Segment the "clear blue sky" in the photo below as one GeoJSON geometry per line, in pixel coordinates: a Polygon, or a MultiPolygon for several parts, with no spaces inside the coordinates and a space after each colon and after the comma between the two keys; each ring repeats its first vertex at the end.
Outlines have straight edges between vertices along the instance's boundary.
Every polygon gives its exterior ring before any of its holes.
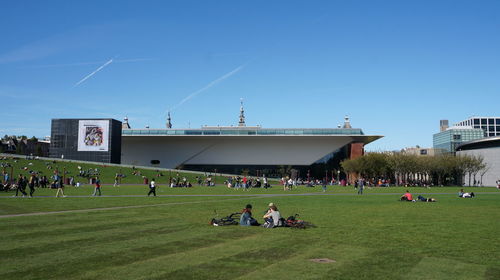
{"type": "Polygon", "coordinates": [[[370,150],[392,150],[416,145],[432,147],[432,134],[438,131],[439,119],[449,119],[452,124],[473,115],[500,116],[500,1],[422,1],[113,1],[87,1],[1,1],[0,9],[0,134],[45,136],[50,134],[51,118],[114,118],[122,120],[127,114],[133,127],[165,127],[166,112],[171,109],[174,128],[237,124],[240,98],[244,98],[247,124],[268,127],[335,127],[343,121],[344,115],[350,115],[352,125],[363,129],[366,133],[386,136],[366,147],[370,150]]]}

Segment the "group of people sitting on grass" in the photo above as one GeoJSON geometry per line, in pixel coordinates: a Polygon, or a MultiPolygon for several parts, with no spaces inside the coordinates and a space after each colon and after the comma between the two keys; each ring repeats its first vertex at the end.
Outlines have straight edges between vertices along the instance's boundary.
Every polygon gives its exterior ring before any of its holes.
{"type": "MultiPolygon", "coordinates": [[[[264,224],[262,224],[263,227],[270,228],[276,227],[283,226],[283,219],[277,207],[274,203],[269,203],[268,208],[263,216],[264,220],[264,224]]],[[[256,219],[252,217],[252,204],[247,204],[245,208],[242,210],[242,214],[240,218],[240,226],[262,226],[256,219]]]]}

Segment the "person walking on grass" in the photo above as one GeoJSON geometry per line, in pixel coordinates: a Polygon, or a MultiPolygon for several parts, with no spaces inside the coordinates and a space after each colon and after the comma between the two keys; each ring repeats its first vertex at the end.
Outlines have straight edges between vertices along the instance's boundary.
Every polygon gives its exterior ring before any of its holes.
{"type": "Polygon", "coordinates": [[[323,192],[326,192],[327,186],[327,181],[325,178],[322,182],[322,186],[323,192]]]}
{"type": "Polygon", "coordinates": [[[29,195],[30,198],[33,197],[33,193],[35,192],[35,185],[36,177],[34,173],[32,174],[31,175],[29,181],[28,186],[30,190],[30,194],[29,195]]]}
{"type": "Polygon", "coordinates": [[[156,196],[156,187],[154,178],[152,179],[151,180],[149,186],[150,189],[148,193],[148,196],[150,196],[150,194],[154,194],[152,195],[156,196]]]}
{"type": "Polygon", "coordinates": [[[18,179],[17,181],[17,185],[16,194],[12,197],[17,197],[19,192],[23,193],[22,194],[22,197],[24,197],[28,194],[25,191],[26,182],[25,181],[22,175],[20,174],[18,179]]]}
{"type": "Polygon", "coordinates": [[[57,184],[56,183],[57,187],[56,198],[60,196],[59,195],[60,193],[62,197],[66,197],[66,195],[64,195],[64,185],[62,180],[61,178],[57,184]]]}
{"type": "Polygon", "coordinates": [[[101,196],[101,187],[99,177],[95,177],[95,185],[94,194],[93,192],[92,196],[96,196],[97,192],[99,193],[99,196],[101,196]]]}
{"type": "Polygon", "coordinates": [[[114,179],[114,185],[112,186],[117,187],[120,185],[119,182],[119,175],[117,172],[114,179]]]}
{"type": "Polygon", "coordinates": [[[365,184],[364,179],[360,178],[358,181],[358,195],[362,195],[363,194],[364,186],[365,184]]]}

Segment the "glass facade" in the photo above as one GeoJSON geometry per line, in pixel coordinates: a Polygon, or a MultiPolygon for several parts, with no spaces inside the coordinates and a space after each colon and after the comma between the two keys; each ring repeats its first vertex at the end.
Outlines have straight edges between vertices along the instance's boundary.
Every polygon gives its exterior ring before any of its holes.
{"type": "Polygon", "coordinates": [[[322,129],[271,129],[249,128],[211,128],[209,129],[124,129],[122,132],[123,135],[137,136],[142,135],[218,135],[289,135],[364,135],[361,129],[348,129],[344,128],[322,129]]]}
{"type": "Polygon", "coordinates": [[[484,131],[481,129],[453,129],[453,128],[433,135],[433,147],[437,149],[441,149],[451,153],[455,153],[456,147],[462,143],[478,139],[484,138],[484,131]]]}

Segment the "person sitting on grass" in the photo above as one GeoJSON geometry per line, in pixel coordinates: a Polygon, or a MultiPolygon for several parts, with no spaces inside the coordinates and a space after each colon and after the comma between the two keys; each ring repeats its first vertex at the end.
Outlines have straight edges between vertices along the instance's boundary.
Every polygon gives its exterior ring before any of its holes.
{"type": "Polygon", "coordinates": [[[401,196],[400,200],[403,201],[407,201],[412,202],[413,200],[412,194],[407,190],[406,189],[406,193],[402,196],[401,196]]]}
{"type": "Polygon", "coordinates": [[[251,213],[252,207],[252,205],[251,204],[247,204],[245,208],[242,210],[242,214],[240,218],[240,225],[243,226],[257,226],[261,225],[252,217],[252,211],[251,213]]]}
{"type": "Polygon", "coordinates": [[[465,192],[464,191],[462,188],[459,192],[459,197],[464,198],[471,198],[475,197],[475,195],[472,191],[471,193],[465,192]]]}
{"type": "Polygon", "coordinates": [[[280,213],[275,205],[271,203],[270,206],[269,210],[263,217],[266,222],[265,221],[264,227],[269,227],[269,228],[282,226],[282,218],[280,213]]]}

